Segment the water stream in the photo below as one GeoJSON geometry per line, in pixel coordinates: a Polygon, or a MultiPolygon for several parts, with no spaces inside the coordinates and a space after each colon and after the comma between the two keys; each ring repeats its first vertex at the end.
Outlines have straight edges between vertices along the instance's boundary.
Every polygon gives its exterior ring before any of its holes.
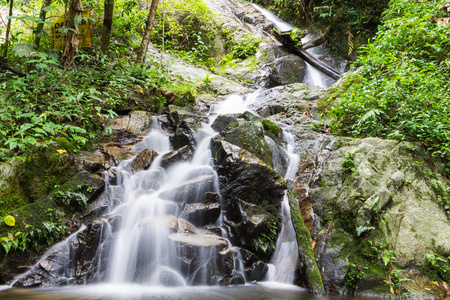
{"type": "MultiPolygon", "coordinates": [[[[197,145],[191,161],[174,164],[164,169],[161,164],[164,155],[171,151],[169,137],[161,128],[156,117],[149,133],[135,148],[139,151],[151,149],[157,153],[148,170],[133,171],[132,160],[123,161],[115,168],[118,184],[106,186],[107,199],[116,199],[109,201],[108,216],[101,220],[105,224],[100,245],[96,252],[97,270],[106,270],[103,275],[98,275],[98,284],[73,287],[38,289],[24,292],[0,285],[0,298],[6,299],[201,299],[318,299],[297,286],[292,285],[298,264],[298,254],[296,236],[291,220],[288,198],[284,196],[282,204],[282,225],[270,263],[265,283],[241,285],[227,288],[218,286],[215,277],[211,275],[217,267],[217,254],[220,247],[228,250],[233,248],[223,227],[223,216],[221,212],[214,225],[221,230],[222,236],[217,236],[206,230],[200,229],[182,218],[185,208],[192,203],[200,203],[205,193],[220,195],[218,177],[214,168],[210,145],[211,138],[217,134],[210,125],[218,115],[249,112],[255,113],[252,106],[259,92],[244,96],[232,95],[210,109],[209,122],[196,131],[197,145]],[[186,258],[192,249],[181,245],[188,240],[205,246],[195,251],[193,260],[197,260],[196,269],[189,269],[190,263],[186,258]],[[120,229],[115,232],[110,228],[114,216],[120,216],[120,229]]],[[[293,179],[300,160],[294,149],[294,137],[285,130],[284,141],[286,147],[273,157],[275,168],[280,154],[288,158],[289,163],[284,175],[285,179],[293,179]]],[[[332,85],[321,73],[307,64],[305,83],[325,87],[332,85]]],[[[233,255],[232,274],[246,280],[239,251],[231,251],[233,255]]],[[[281,20],[271,13],[255,5],[269,20],[273,21],[278,29],[283,31],[292,29],[292,25],[281,20]]],[[[341,296],[328,296],[321,299],[343,299],[341,296]]],[[[347,296],[345,299],[366,299],[347,296]]]]}

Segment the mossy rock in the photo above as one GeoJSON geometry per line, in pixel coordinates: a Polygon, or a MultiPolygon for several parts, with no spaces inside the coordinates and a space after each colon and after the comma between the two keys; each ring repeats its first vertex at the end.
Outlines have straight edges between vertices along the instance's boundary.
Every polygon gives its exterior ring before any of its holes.
{"type": "MultiPolygon", "coordinates": [[[[50,210],[58,212],[63,217],[67,220],[71,220],[73,214],[83,208],[78,203],[72,202],[74,203],[60,201],[59,195],[63,193],[70,193],[74,194],[78,193],[84,195],[89,201],[97,197],[104,187],[104,183],[101,178],[93,176],[84,170],[83,172],[78,173],[62,185],[47,195],[32,203],[11,212],[11,215],[15,217],[16,221],[16,225],[15,230],[25,230],[26,225],[39,226],[44,222],[48,220],[48,211],[50,210]]],[[[0,236],[6,235],[11,230],[4,224],[0,224],[0,236]]]]}
{"type": "Polygon", "coordinates": [[[267,119],[262,119],[261,121],[263,125],[264,130],[274,136],[278,136],[281,132],[281,128],[273,122],[267,119]]]}
{"type": "Polygon", "coordinates": [[[360,69],[351,73],[347,73],[343,76],[327,90],[324,94],[318,101],[318,111],[325,114],[327,113],[329,109],[333,107],[338,97],[348,89],[352,85],[361,81],[362,77],[360,74],[360,69]]]}
{"type": "Polygon", "coordinates": [[[240,122],[235,122],[230,124],[220,133],[223,139],[248,151],[254,154],[268,165],[273,168],[272,152],[269,146],[264,137],[264,129],[262,121],[242,121],[240,122]]]}
{"type": "Polygon", "coordinates": [[[0,216],[5,215],[11,211],[32,203],[47,194],[53,189],[66,181],[75,174],[75,167],[68,152],[59,153],[56,148],[51,147],[44,150],[41,149],[22,159],[17,158],[9,162],[3,163],[0,167],[0,216]]]}

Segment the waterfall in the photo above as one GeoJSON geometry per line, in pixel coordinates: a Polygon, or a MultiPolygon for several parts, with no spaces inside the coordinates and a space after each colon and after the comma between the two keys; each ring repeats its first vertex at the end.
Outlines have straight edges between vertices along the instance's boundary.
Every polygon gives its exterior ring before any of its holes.
{"type": "MultiPolygon", "coordinates": [[[[275,251],[270,261],[269,271],[266,277],[267,281],[274,281],[283,283],[292,284],[294,280],[294,276],[298,265],[298,246],[295,231],[291,219],[288,197],[286,193],[284,194],[282,205],[282,227],[276,245],[275,251]]],[[[297,168],[300,160],[299,156],[295,153],[294,146],[294,136],[286,131],[284,134],[284,139],[287,144],[286,153],[289,159],[289,164],[285,174],[285,179],[294,179],[297,168]]]]}
{"type": "MultiPolygon", "coordinates": [[[[318,86],[323,88],[327,88],[331,86],[335,81],[335,80],[327,76],[307,63],[305,62],[306,65],[305,70],[305,76],[303,80],[304,83],[311,86],[318,86]]],[[[294,26],[280,19],[276,15],[269,11],[257,5],[252,3],[253,6],[258,10],[269,20],[274,23],[275,27],[280,31],[286,31],[293,30],[294,26]]],[[[322,45],[305,50],[309,53],[315,56],[319,56],[326,55],[326,50],[322,45]]],[[[302,43],[306,43],[314,37],[314,34],[308,34],[302,39],[302,43]]],[[[345,68],[345,66],[341,66],[341,70],[345,68]]]]}

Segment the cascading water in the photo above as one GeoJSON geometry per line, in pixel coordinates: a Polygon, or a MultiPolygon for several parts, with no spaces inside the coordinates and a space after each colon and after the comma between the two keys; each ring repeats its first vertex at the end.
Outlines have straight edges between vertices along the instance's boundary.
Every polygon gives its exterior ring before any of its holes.
{"type": "MultiPolygon", "coordinates": [[[[304,63],[306,64],[305,71],[305,76],[303,80],[304,83],[311,86],[318,86],[323,88],[327,88],[331,86],[335,81],[335,80],[327,76],[306,62],[304,63]]],[[[294,26],[280,19],[276,15],[269,11],[257,5],[252,3],[253,6],[257,9],[269,20],[274,23],[275,27],[280,31],[286,31],[293,30],[294,26]]],[[[319,56],[326,55],[326,51],[321,44],[321,46],[311,48],[305,51],[315,56],[319,56]]],[[[305,43],[312,39],[315,36],[312,34],[308,34],[302,39],[302,43],[305,43]]],[[[345,66],[341,66],[341,70],[345,68],[345,66]]]]}
{"type": "MultiPolygon", "coordinates": [[[[270,261],[269,271],[266,277],[268,281],[274,281],[284,283],[292,284],[294,280],[294,276],[298,265],[298,246],[295,231],[291,219],[288,196],[285,192],[282,204],[282,228],[278,237],[274,253],[270,261]]],[[[291,133],[284,132],[284,139],[287,144],[286,154],[287,154],[289,160],[289,164],[284,177],[286,180],[290,180],[294,179],[295,175],[300,159],[294,150],[294,138],[291,133]]]]}

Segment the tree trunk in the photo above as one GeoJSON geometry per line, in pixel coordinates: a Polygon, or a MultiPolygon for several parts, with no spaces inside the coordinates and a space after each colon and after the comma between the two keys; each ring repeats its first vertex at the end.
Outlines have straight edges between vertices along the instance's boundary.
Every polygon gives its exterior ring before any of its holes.
{"type": "MultiPolygon", "coordinates": [[[[9,38],[11,23],[11,18],[10,18],[9,18],[7,23],[7,27],[5,39],[4,50],[1,60],[2,63],[7,61],[8,48],[9,42],[9,38]]],[[[9,15],[9,17],[11,17],[13,14],[13,0],[10,0],[9,15]]]]}
{"type": "Polygon", "coordinates": [[[302,49],[305,50],[318,46],[324,43],[328,38],[330,31],[331,27],[332,26],[328,27],[326,33],[317,38],[309,41],[303,44],[302,45],[302,49]]]}
{"type": "MultiPolygon", "coordinates": [[[[312,55],[305,51],[305,49],[296,45],[298,41],[293,41],[289,33],[290,32],[280,32],[273,29],[272,33],[275,37],[286,49],[288,51],[293,54],[297,55],[312,66],[320,71],[326,75],[336,80],[337,80],[341,77],[340,73],[324,63],[319,60],[312,55]]],[[[323,39],[324,38],[320,37],[322,38],[316,39],[316,44],[318,40],[323,39]]]]}
{"type": "Polygon", "coordinates": [[[114,4],[114,0],[105,0],[104,3],[104,11],[103,30],[101,40],[101,49],[103,53],[103,54],[107,55],[109,50],[110,44],[110,38],[112,26],[113,18],[114,4]]]}
{"type": "Polygon", "coordinates": [[[40,43],[42,32],[43,34],[44,23],[46,19],[46,10],[44,10],[44,8],[51,5],[52,0],[44,0],[42,3],[42,4],[39,17],[42,21],[42,23],[39,23],[37,26],[35,30],[35,35],[34,46],[37,51],[39,50],[40,43]]]}
{"type": "Polygon", "coordinates": [[[144,60],[150,41],[151,33],[153,28],[154,22],[154,18],[156,14],[158,4],[159,0],[152,0],[152,1],[149,12],[148,18],[148,22],[142,40],[138,53],[136,61],[138,63],[142,63],[144,60]]]}
{"type": "Polygon", "coordinates": [[[75,18],[81,16],[83,12],[83,8],[81,0],[72,0],[69,9],[68,15],[66,18],[66,23],[69,30],[66,35],[65,40],[65,46],[63,54],[61,58],[65,69],[67,69],[69,65],[73,62],[73,58],[75,53],[78,49],[80,42],[78,38],[78,21],[75,25],[75,18]]]}

